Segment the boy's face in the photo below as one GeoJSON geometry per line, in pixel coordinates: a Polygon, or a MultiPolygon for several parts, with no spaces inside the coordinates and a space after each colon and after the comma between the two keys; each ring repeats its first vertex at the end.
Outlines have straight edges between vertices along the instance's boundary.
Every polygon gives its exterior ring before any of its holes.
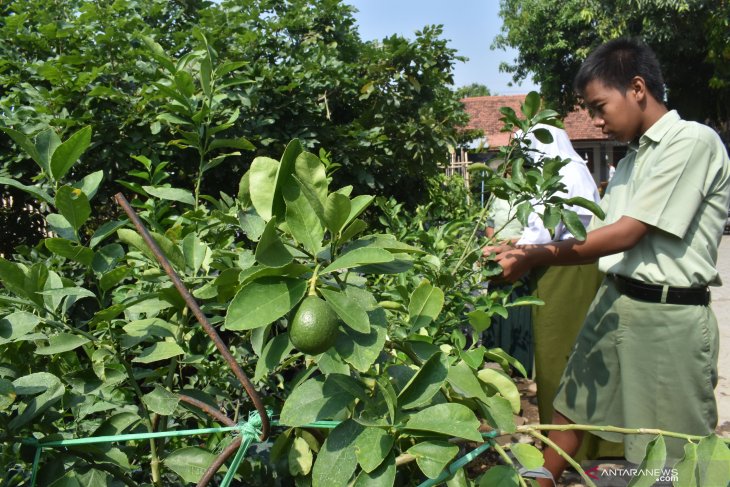
{"type": "Polygon", "coordinates": [[[623,92],[615,88],[609,87],[599,80],[592,80],[586,85],[583,95],[584,101],[588,108],[595,126],[601,129],[603,133],[620,142],[629,142],[641,135],[642,113],[639,102],[633,89],[629,88],[627,91],[623,92]]]}

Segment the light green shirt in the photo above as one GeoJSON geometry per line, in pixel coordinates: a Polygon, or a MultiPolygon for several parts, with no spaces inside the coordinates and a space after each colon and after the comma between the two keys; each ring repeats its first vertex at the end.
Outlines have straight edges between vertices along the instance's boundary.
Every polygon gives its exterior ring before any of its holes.
{"type": "Polygon", "coordinates": [[[497,239],[510,239],[521,238],[523,231],[523,226],[515,216],[516,212],[516,207],[511,209],[509,200],[503,200],[498,198],[494,198],[487,215],[487,226],[493,227],[497,235],[497,239]]]}
{"type": "Polygon", "coordinates": [[[606,215],[604,222],[594,219],[593,228],[616,222],[622,215],[634,218],[655,227],[633,248],[624,252],[604,257],[599,260],[600,271],[638,279],[648,283],[684,287],[722,284],[716,266],[717,250],[725,224],[730,193],[730,164],[727,153],[718,135],[710,128],[698,123],[681,120],[676,111],[669,111],[641,136],[638,145],[632,144],[626,157],[620,161],[601,203],[606,215]]]}

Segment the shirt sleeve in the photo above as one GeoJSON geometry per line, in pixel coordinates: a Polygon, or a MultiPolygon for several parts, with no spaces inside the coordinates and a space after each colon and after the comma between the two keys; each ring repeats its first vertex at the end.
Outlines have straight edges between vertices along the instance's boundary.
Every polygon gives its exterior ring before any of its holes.
{"type": "Polygon", "coordinates": [[[642,162],[651,166],[645,169],[645,174],[637,184],[634,194],[624,214],[660,229],[678,237],[683,238],[702,202],[705,195],[705,187],[710,161],[710,148],[707,142],[700,138],[699,130],[683,130],[671,139],[656,159],[651,157],[642,162]]]}
{"type": "MultiPolygon", "coordinates": [[[[544,210],[536,208],[537,209],[528,216],[528,225],[524,228],[522,236],[516,245],[539,244],[549,243],[552,239],[549,232],[544,226],[540,214],[544,210]]],[[[542,208],[541,204],[538,208],[542,208]]]]}

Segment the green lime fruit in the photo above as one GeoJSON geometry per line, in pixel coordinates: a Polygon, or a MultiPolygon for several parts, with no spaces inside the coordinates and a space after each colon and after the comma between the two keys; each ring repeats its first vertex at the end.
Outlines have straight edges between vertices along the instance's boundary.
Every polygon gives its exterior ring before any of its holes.
{"type": "Polygon", "coordinates": [[[293,345],[302,352],[312,355],[320,354],[334,345],[338,331],[338,316],[326,302],[317,296],[308,296],[302,302],[289,327],[289,338],[293,345]]]}

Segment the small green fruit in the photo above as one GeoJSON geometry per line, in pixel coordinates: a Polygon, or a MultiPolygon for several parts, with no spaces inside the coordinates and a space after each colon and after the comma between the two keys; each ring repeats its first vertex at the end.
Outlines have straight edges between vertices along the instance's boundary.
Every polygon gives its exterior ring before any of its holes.
{"type": "Polygon", "coordinates": [[[326,302],[317,296],[312,295],[305,298],[296,313],[289,327],[289,338],[293,345],[302,352],[312,355],[320,354],[333,346],[337,337],[339,320],[336,314],[326,302]]]}

